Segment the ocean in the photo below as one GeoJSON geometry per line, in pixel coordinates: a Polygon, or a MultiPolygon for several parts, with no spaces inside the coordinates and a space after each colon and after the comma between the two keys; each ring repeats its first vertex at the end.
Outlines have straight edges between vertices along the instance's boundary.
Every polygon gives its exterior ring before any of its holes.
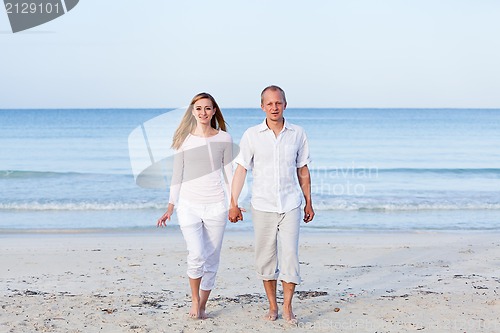
{"type": "MultiPolygon", "coordinates": [[[[375,231],[382,230],[500,230],[500,110],[494,109],[287,109],[284,114],[288,121],[304,127],[308,135],[312,159],[311,170],[315,220],[309,224],[302,224],[303,229],[311,232],[367,230],[375,231]]],[[[156,221],[167,207],[168,187],[144,188],[136,185],[129,148],[129,136],[144,123],[173,111],[167,109],[42,109],[38,110],[0,110],[0,233],[33,231],[128,230],[144,230],[156,228],[156,221]]],[[[259,109],[222,109],[236,145],[246,128],[261,122],[265,114],[259,109]]],[[[244,221],[228,225],[228,230],[251,230],[251,215],[246,213],[244,221]]],[[[249,208],[249,195],[244,195],[242,205],[249,208]]],[[[170,227],[177,225],[175,214],[170,227]]],[[[166,139],[163,146],[171,146],[166,139]]]]}

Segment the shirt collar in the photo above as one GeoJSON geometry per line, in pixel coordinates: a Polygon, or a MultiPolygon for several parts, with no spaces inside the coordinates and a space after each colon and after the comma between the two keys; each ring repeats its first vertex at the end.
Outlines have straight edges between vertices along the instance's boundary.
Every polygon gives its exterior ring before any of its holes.
{"type": "MultiPolygon", "coordinates": [[[[270,130],[268,126],[267,127],[266,119],[264,119],[262,123],[259,125],[259,129],[258,127],[259,132],[264,132],[262,131],[270,130]]],[[[284,129],[289,130],[293,130],[293,128],[289,125],[291,124],[287,122],[286,118],[284,118],[284,129]]]]}

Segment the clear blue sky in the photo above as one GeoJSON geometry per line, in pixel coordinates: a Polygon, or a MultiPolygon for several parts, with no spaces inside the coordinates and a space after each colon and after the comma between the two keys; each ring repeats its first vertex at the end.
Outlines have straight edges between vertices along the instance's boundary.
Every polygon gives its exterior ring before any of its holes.
{"type": "Polygon", "coordinates": [[[22,33],[12,34],[5,11],[0,10],[0,108],[69,108],[73,107],[148,108],[176,107],[186,105],[194,94],[203,91],[211,92],[223,107],[259,107],[259,93],[267,84],[279,84],[286,90],[290,107],[423,107],[500,108],[500,0],[395,0],[291,1],[251,0],[243,1],[87,0],[81,0],[77,7],[60,18],[22,33]]]}

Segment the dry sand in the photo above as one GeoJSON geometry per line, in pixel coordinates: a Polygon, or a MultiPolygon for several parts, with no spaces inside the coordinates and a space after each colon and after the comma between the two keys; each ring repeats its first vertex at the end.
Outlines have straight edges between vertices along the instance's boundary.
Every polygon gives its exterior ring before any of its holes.
{"type": "Polygon", "coordinates": [[[210,318],[206,320],[187,319],[190,303],[189,290],[185,273],[185,245],[179,230],[165,229],[151,232],[124,233],[40,234],[0,235],[0,307],[0,332],[248,332],[256,330],[266,332],[290,331],[295,332],[500,332],[500,233],[395,232],[323,233],[303,232],[301,236],[301,265],[303,284],[297,287],[294,308],[300,322],[297,327],[287,325],[281,317],[275,323],[262,320],[267,305],[261,282],[254,276],[252,233],[231,231],[226,233],[217,283],[208,305],[210,318]]]}

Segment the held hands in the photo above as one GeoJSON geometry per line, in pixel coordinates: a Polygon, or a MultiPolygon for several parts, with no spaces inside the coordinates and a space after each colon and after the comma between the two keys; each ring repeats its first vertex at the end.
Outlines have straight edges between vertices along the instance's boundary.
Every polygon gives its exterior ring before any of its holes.
{"type": "Polygon", "coordinates": [[[233,223],[237,223],[238,221],[243,220],[243,216],[242,212],[246,212],[247,211],[243,208],[237,207],[233,207],[229,209],[228,216],[229,221],[233,223]]]}
{"type": "Polygon", "coordinates": [[[303,221],[306,223],[312,221],[315,215],[314,211],[311,204],[306,204],[306,205],[304,208],[304,217],[303,221]]]}
{"type": "Polygon", "coordinates": [[[158,219],[157,223],[157,227],[165,227],[166,225],[166,221],[169,220],[170,222],[171,217],[173,214],[174,209],[174,205],[170,203],[169,204],[167,210],[162,216],[162,217],[158,219]]]}

